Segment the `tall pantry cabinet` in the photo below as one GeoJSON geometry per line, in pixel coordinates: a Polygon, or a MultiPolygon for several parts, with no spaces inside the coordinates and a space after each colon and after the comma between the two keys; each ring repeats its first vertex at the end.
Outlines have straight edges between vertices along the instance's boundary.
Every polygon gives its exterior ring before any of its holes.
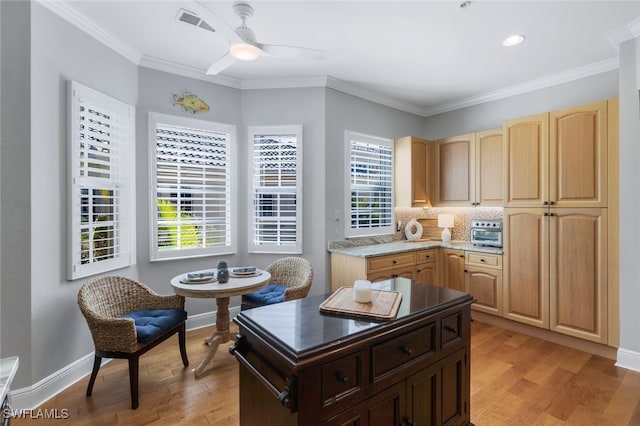
{"type": "Polygon", "coordinates": [[[599,343],[608,343],[608,315],[607,271],[608,221],[607,204],[608,142],[617,145],[617,140],[608,141],[608,126],[617,126],[616,101],[605,101],[509,121],[503,125],[504,143],[505,212],[504,216],[505,244],[504,277],[504,317],[599,343]]]}

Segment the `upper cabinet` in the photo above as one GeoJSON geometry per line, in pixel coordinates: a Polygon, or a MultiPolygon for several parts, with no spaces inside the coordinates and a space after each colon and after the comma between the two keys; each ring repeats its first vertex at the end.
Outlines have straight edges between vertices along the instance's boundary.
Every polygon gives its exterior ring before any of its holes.
{"type": "Polygon", "coordinates": [[[435,158],[435,143],[415,137],[403,137],[395,140],[394,151],[394,206],[403,207],[429,207],[432,203],[430,189],[433,171],[432,164],[435,158]]]}
{"type": "Polygon", "coordinates": [[[595,103],[513,120],[505,121],[503,126],[504,138],[504,184],[505,203],[506,207],[541,207],[545,206],[568,207],[606,207],[607,201],[607,101],[595,103]]]}
{"type": "Polygon", "coordinates": [[[503,206],[503,167],[502,163],[503,135],[502,129],[495,129],[482,132],[476,133],[475,142],[476,147],[475,150],[476,173],[475,182],[475,205],[484,206],[503,206]]]}
{"type": "Polygon", "coordinates": [[[434,191],[434,205],[443,206],[499,206],[503,205],[502,172],[502,129],[487,131],[442,139],[437,142],[438,150],[437,177],[434,191]]]}

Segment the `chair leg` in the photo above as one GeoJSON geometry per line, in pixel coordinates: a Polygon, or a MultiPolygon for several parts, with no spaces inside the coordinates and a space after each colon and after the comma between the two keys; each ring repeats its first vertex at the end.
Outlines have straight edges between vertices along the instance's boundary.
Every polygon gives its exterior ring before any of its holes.
{"type": "Polygon", "coordinates": [[[94,363],[93,368],[87,389],[86,396],[90,396],[92,395],[92,391],[97,375],[101,365],[101,360],[102,358],[96,355],[94,358],[94,363]]]}
{"type": "Polygon", "coordinates": [[[180,351],[183,363],[185,367],[189,365],[189,362],[187,357],[186,346],[186,326],[184,322],[178,332],[178,334],[180,351]]]}
{"type": "Polygon", "coordinates": [[[130,386],[131,400],[131,405],[132,409],[137,409],[139,404],[138,397],[138,386],[139,364],[139,357],[140,356],[136,355],[128,359],[129,365],[130,386]]]}

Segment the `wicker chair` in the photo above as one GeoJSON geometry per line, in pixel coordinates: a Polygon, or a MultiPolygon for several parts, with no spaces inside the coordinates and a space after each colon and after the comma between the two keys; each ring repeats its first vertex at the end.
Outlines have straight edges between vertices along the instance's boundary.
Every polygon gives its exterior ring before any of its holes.
{"type": "MultiPolygon", "coordinates": [[[[281,301],[285,301],[302,298],[306,297],[311,287],[313,276],[313,271],[310,263],[306,259],[298,257],[285,257],[275,261],[265,269],[271,274],[270,285],[276,285],[285,287],[284,292],[284,296],[281,301]]],[[[256,296],[260,291],[242,296],[241,310],[249,309],[264,305],[265,303],[256,302],[256,296]]]]}
{"type": "Polygon", "coordinates": [[[185,343],[185,326],[184,297],[176,295],[164,296],[158,294],[142,283],[124,277],[110,276],[94,279],[84,284],[79,291],[77,299],[79,307],[87,322],[93,338],[95,349],[95,359],[86,395],[90,397],[103,358],[112,358],[127,359],[129,364],[131,403],[132,409],[138,408],[138,377],[139,357],[146,352],[178,332],[180,352],[184,366],[188,366],[188,361],[185,343]],[[138,340],[143,336],[137,332],[134,318],[122,318],[122,315],[148,308],[153,313],[165,312],[174,316],[164,317],[171,319],[165,327],[154,327],[154,333],[146,337],[150,340],[141,344],[138,340]]]}

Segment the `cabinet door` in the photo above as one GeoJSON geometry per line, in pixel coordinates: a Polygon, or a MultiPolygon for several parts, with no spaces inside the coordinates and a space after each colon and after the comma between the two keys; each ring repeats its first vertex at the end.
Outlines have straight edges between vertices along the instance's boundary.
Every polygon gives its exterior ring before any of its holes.
{"type": "Polygon", "coordinates": [[[440,425],[442,412],[441,408],[442,402],[442,396],[439,390],[442,386],[441,382],[440,365],[430,367],[407,379],[407,424],[422,425],[440,425]]]}
{"type": "Polygon", "coordinates": [[[471,309],[501,316],[503,312],[502,305],[502,271],[494,269],[466,265],[465,270],[465,283],[466,291],[474,297],[475,301],[471,309]]]}
{"type": "Polygon", "coordinates": [[[467,358],[467,354],[465,350],[460,350],[441,361],[441,424],[449,426],[466,425],[470,422],[469,404],[471,402],[467,400],[469,381],[469,366],[467,358]]]}
{"type": "Polygon", "coordinates": [[[429,192],[430,186],[429,178],[430,174],[429,159],[432,142],[415,137],[404,137],[395,140],[394,149],[394,205],[397,207],[420,207],[431,206],[431,201],[429,192]]]}
{"type": "Polygon", "coordinates": [[[437,270],[436,261],[431,262],[423,263],[416,266],[415,273],[413,280],[417,283],[438,285],[437,270]]]}
{"type": "Polygon", "coordinates": [[[550,176],[550,192],[549,201],[554,202],[554,206],[561,207],[607,207],[607,101],[596,103],[550,112],[550,150],[549,154],[550,176]]]}
{"type": "Polygon", "coordinates": [[[406,419],[406,404],[405,383],[401,382],[377,394],[370,399],[365,401],[325,422],[320,424],[324,426],[345,426],[349,425],[356,426],[395,425],[401,425],[406,419]]]}
{"type": "Polygon", "coordinates": [[[475,183],[476,187],[475,194],[475,199],[476,205],[487,206],[502,206],[503,202],[503,160],[502,156],[503,146],[503,136],[502,129],[489,130],[491,131],[480,132],[476,134],[476,145],[475,154],[476,170],[475,183]]]}
{"type": "Polygon", "coordinates": [[[607,209],[551,209],[551,277],[550,282],[551,330],[600,343],[607,343],[607,249],[607,209]]]}
{"type": "Polygon", "coordinates": [[[464,262],[464,251],[452,249],[443,249],[443,286],[454,290],[465,291],[464,262]]]}
{"type": "Polygon", "coordinates": [[[548,131],[549,113],[517,119],[505,121],[503,125],[504,145],[503,154],[505,202],[506,207],[542,207],[544,201],[548,201],[549,181],[549,168],[548,163],[549,135],[548,131]]]}
{"type": "Polygon", "coordinates": [[[549,328],[549,217],[544,216],[545,209],[506,208],[504,216],[504,239],[503,282],[504,290],[503,301],[504,317],[509,319],[544,328],[549,328]]]}
{"type": "Polygon", "coordinates": [[[475,188],[474,184],[475,174],[475,165],[473,161],[475,148],[474,143],[474,134],[469,134],[443,139],[438,141],[438,148],[439,168],[436,201],[437,205],[462,206],[471,206],[475,199],[475,188]]]}

